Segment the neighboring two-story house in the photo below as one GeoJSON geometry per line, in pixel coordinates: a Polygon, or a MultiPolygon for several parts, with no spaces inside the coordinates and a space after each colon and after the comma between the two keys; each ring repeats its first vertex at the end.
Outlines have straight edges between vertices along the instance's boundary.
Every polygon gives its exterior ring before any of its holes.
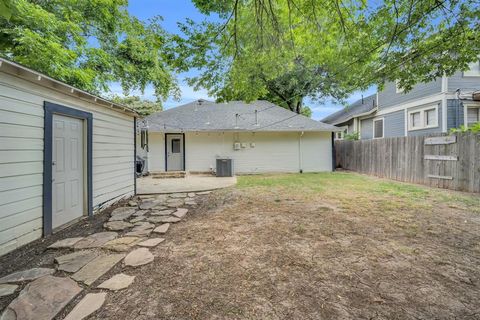
{"type": "Polygon", "coordinates": [[[451,128],[457,128],[461,125],[467,126],[480,121],[480,62],[470,64],[470,70],[463,72],[457,72],[449,77],[443,77],[429,83],[417,84],[410,92],[405,92],[393,82],[386,83],[384,89],[376,94],[362,99],[343,109],[321,120],[325,123],[333,124],[344,129],[341,133],[336,134],[336,139],[342,139],[346,133],[358,132],[360,139],[422,135],[434,133],[448,132],[451,128]]]}

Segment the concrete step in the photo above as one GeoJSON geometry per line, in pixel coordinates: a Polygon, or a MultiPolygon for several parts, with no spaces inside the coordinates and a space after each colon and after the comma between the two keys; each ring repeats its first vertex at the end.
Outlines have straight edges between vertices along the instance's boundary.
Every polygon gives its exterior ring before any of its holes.
{"type": "Polygon", "coordinates": [[[151,178],[159,179],[178,178],[185,178],[187,174],[185,171],[170,171],[166,172],[152,172],[150,175],[153,177],[151,178]]]}

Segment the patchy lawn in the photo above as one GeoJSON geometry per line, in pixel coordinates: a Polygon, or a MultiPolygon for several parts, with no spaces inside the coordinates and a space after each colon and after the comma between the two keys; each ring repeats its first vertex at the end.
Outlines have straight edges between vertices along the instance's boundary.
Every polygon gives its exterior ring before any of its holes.
{"type": "Polygon", "coordinates": [[[134,284],[125,290],[110,294],[105,305],[93,318],[104,319],[357,319],[480,319],[480,196],[393,182],[350,173],[321,174],[254,176],[240,177],[237,187],[213,192],[199,209],[189,214],[184,222],[174,225],[165,237],[165,243],[152,250],[156,256],[154,263],[125,273],[137,275],[134,284]]]}

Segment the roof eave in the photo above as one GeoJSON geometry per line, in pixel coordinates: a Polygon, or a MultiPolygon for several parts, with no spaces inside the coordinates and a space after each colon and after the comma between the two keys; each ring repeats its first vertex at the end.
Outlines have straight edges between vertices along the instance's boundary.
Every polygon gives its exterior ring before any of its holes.
{"type": "Polygon", "coordinates": [[[102,106],[113,109],[120,112],[130,114],[134,116],[139,116],[139,114],[134,110],[121,104],[116,103],[107,99],[100,97],[78,88],[72,86],[22,65],[0,57],[0,71],[19,77],[28,81],[34,82],[36,78],[37,83],[41,85],[68,95],[102,105],[102,106]],[[8,71],[7,68],[13,69],[8,71]]]}

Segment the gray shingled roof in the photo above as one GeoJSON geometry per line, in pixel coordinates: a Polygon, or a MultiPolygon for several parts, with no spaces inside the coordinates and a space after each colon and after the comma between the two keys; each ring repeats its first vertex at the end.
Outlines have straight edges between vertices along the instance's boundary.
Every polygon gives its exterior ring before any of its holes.
{"type": "Polygon", "coordinates": [[[321,121],[330,124],[339,124],[346,121],[355,116],[371,111],[376,108],[376,94],[374,94],[363,98],[363,104],[361,99],[346,107],[341,110],[334,113],[322,119],[321,121]]]}
{"type": "Polygon", "coordinates": [[[238,101],[234,101],[226,103],[219,103],[203,100],[198,100],[193,102],[150,115],[146,118],[149,131],[155,132],[220,131],[323,131],[329,132],[340,130],[332,125],[323,123],[295,113],[271,103],[267,101],[256,101],[249,103],[238,101]],[[255,110],[257,114],[258,123],[256,123],[255,116],[255,110]]]}

